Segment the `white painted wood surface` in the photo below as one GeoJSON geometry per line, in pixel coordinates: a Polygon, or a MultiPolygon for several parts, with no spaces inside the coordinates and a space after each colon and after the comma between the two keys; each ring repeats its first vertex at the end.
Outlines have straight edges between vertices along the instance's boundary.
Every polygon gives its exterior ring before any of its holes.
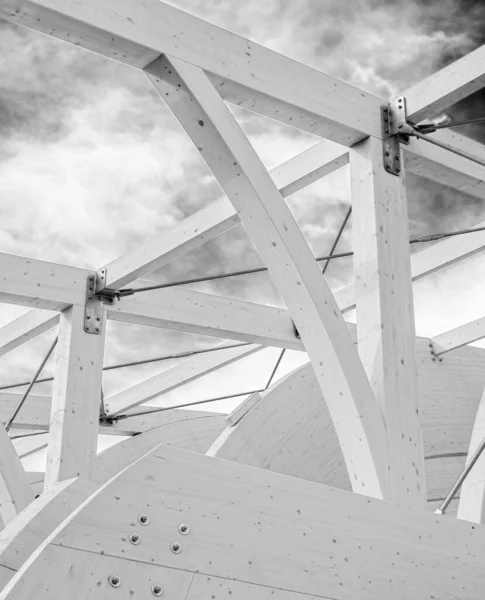
{"type": "Polygon", "coordinates": [[[59,339],[56,350],[56,360],[47,454],[46,477],[46,489],[59,481],[78,476],[89,477],[96,454],[101,391],[101,382],[106,328],[105,315],[100,323],[101,335],[88,334],[84,330],[84,306],[74,306],[61,313],[59,328],[59,339]]]}
{"type": "Polygon", "coordinates": [[[357,324],[357,336],[359,353],[384,418],[388,452],[390,484],[390,497],[393,501],[419,507],[426,501],[424,462],[416,376],[415,347],[415,325],[410,263],[408,217],[404,174],[397,177],[386,172],[383,163],[382,142],[371,137],[350,149],[351,197],[355,199],[353,203],[352,226],[357,324]]]}
{"type": "Polygon", "coordinates": [[[174,366],[136,384],[109,397],[105,398],[105,411],[110,416],[115,416],[125,412],[129,409],[144,403],[176,389],[183,385],[224,367],[236,361],[260,351],[263,347],[252,344],[251,345],[238,347],[207,353],[197,355],[183,360],[174,366]]]}
{"type": "Polygon", "coordinates": [[[299,228],[266,170],[246,137],[213,86],[201,70],[174,58],[163,57],[154,62],[147,70],[149,78],[189,135],[233,204],[289,310],[312,362],[334,420],[356,491],[375,496],[387,496],[387,467],[382,420],[364,370],[329,288],[299,228]]]}

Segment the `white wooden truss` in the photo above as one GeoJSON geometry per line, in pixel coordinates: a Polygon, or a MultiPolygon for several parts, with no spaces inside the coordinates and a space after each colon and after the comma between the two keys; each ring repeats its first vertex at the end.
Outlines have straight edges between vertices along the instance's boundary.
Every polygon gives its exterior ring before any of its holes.
{"type": "Polygon", "coordinates": [[[157,0],[0,0],[0,17],[141,69],[193,142],[226,194],[163,234],[95,271],[0,254],[0,301],[32,308],[0,330],[0,356],[54,327],[58,329],[52,398],[31,392],[12,420],[21,393],[7,389],[0,396],[0,493],[0,599],[115,598],[117,589],[167,598],[350,599],[484,598],[485,589],[484,529],[477,525],[485,521],[485,454],[479,457],[446,515],[434,513],[485,437],[485,351],[465,346],[485,336],[485,317],[429,339],[416,338],[412,283],[485,249],[485,231],[452,237],[410,257],[405,178],[408,171],[485,199],[485,147],[448,129],[429,134],[445,148],[414,137],[413,128],[485,85],[485,46],[401,93],[407,104],[407,143],[395,136],[394,174],[389,172],[383,106],[389,115],[398,105],[337,80],[157,0]],[[137,288],[154,286],[151,273],[240,223],[244,226],[287,308],[282,309],[208,294],[180,286],[137,293],[137,288]],[[354,284],[333,293],[284,199],[349,163],[353,217],[354,284]],[[170,408],[151,414],[142,405],[268,346],[307,352],[310,363],[264,390],[257,390],[229,416],[170,408]],[[101,397],[106,320],[212,336],[216,345],[108,398],[101,397]],[[229,102],[321,137],[323,141],[268,172],[228,108],[229,102]],[[26,472],[12,440],[18,430],[39,434],[37,448],[47,446],[46,474],[26,472]],[[130,437],[97,455],[99,433],[130,437]],[[357,326],[346,324],[342,314],[356,308],[357,326]]]}

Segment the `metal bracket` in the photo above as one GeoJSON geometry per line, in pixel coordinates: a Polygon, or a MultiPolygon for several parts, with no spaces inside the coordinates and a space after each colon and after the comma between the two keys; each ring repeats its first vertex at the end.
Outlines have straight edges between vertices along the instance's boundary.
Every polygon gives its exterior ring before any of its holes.
{"type": "Polygon", "coordinates": [[[103,326],[103,305],[105,300],[96,295],[96,289],[103,289],[106,279],[106,270],[102,270],[95,275],[93,274],[88,276],[87,281],[85,309],[84,328],[86,333],[97,335],[101,335],[103,326]]]}
{"type": "Polygon", "coordinates": [[[401,162],[400,143],[409,144],[409,137],[412,132],[412,128],[407,122],[406,101],[404,97],[399,97],[387,106],[381,106],[381,117],[383,148],[383,162],[385,170],[389,173],[397,176],[401,173],[402,167],[401,162]]]}

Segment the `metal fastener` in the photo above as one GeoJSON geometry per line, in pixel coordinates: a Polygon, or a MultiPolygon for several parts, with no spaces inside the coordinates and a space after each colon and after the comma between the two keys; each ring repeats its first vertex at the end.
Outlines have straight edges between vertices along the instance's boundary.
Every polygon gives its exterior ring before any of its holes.
{"type": "Polygon", "coordinates": [[[171,544],[171,551],[176,554],[180,553],[182,548],[180,544],[176,542],[175,542],[171,544]]]}
{"type": "Polygon", "coordinates": [[[141,539],[139,534],[135,532],[134,532],[130,534],[129,539],[130,542],[135,545],[139,544],[141,539]]]}
{"type": "Polygon", "coordinates": [[[156,584],[152,586],[152,594],[157,597],[162,595],[163,593],[163,589],[161,585],[156,584]]]}
{"type": "Polygon", "coordinates": [[[121,578],[119,576],[115,575],[110,575],[108,578],[108,580],[111,586],[116,588],[120,586],[121,582],[121,578]]]}
{"type": "Polygon", "coordinates": [[[148,515],[144,514],[140,514],[142,515],[139,515],[138,520],[140,524],[145,526],[149,523],[149,519],[148,515]]]}
{"type": "Polygon", "coordinates": [[[183,523],[179,525],[179,531],[182,535],[186,535],[188,534],[190,530],[188,525],[183,523]]]}

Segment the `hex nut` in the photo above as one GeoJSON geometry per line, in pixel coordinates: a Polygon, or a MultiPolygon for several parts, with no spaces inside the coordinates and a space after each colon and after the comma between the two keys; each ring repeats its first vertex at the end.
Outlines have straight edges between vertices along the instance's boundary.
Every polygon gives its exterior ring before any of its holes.
{"type": "Polygon", "coordinates": [[[108,580],[111,586],[115,588],[119,587],[121,584],[121,579],[119,576],[115,575],[110,575],[108,578],[108,580]]]}
{"type": "Polygon", "coordinates": [[[135,532],[134,532],[130,534],[129,539],[129,540],[132,544],[136,545],[140,543],[141,539],[139,534],[135,532]]]}
{"type": "Polygon", "coordinates": [[[176,542],[173,542],[171,545],[171,551],[176,554],[180,553],[182,548],[180,544],[176,542]]]}
{"type": "Polygon", "coordinates": [[[148,515],[144,514],[140,514],[142,515],[139,515],[138,520],[140,524],[145,526],[148,525],[149,521],[149,519],[148,515]]]}
{"type": "Polygon", "coordinates": [[[179,525],[179,531],[182,535],[186,535],[188,534],[190,530],[188,525],[183,523],[179,525]]]}
{"type": "Polygon", "coordinates": [[[158,584],[154,584],[156,585],[153,585],[151,590],[153,595],[158,597],[162,595],[163,593],[163,589],[161,585],[158,584]]]}

